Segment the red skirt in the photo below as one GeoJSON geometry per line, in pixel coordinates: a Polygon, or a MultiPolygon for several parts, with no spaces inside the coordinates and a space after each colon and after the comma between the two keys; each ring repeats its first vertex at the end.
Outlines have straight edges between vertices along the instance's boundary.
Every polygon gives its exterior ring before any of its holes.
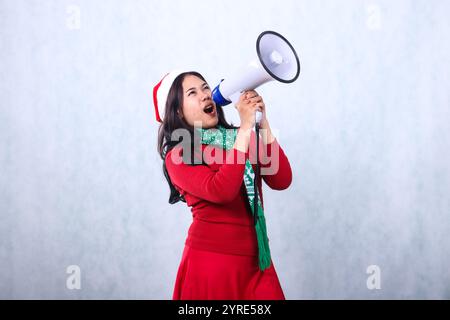
{"type": "Polygon", "coordinates": [[[199,250],[186,245],[178,271],[173,296],[173,300],[284,300],[285,298],[272,262],[270,267],[263,271],[258,270],[258,256],[250,256],[225,254],[208,251],[199,250]]]}

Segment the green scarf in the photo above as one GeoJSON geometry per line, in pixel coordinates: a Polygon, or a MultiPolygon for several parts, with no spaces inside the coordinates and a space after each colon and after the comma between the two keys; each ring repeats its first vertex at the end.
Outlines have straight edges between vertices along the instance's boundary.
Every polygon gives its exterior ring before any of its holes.
{"type": "MultiPolygon", "coordinates": [[[[253,216],[256,222],[255,227],[257,236],[258,248],[259,267],[261,271],[267,269],[271,263],[270,249],[269,249],[265,218],[263,208],[260,199],[262,198],[258,196],[257,212],[255,217],[254,201],[255,195],[254,181],[255,173],[249,160],[247,159],[245,164],[244,177],[243,177],[247,193],[247,196],[253,216]]],[[[229,151],[234,145],[237,134],[237,129],[226,129],[218,125],[218,128],[212,129],[200,129],[201,137],[201,143],[203,144],[216,146],[229,151]]]]}

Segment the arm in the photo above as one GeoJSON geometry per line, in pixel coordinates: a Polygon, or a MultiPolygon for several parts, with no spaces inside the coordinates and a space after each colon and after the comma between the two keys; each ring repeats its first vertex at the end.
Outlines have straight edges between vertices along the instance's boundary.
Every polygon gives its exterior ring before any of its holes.
{"type": "MultiPolygon", "coordinates": [[[[260,151],[259,154],[261,169],[261,176],[269,187],[276,190],[284,190],[290,186],[292,179],[292,173],[289,161],[273,135],[268,121],[266,115],[266,111],[265,104],[261,96],[254,90],[251,90],[246,92],[244,101],[256,107],[258,111],[262,111],[262,118],[260,124],[260,133],[261,137],[259,147],[260,151]]],[[[254,141],[256,137],[252,137],[252,145],[255,146],[256,142],[254,141]]]]}
{"type": "Polygon", "coordinates": [[[275,190],[283,190],[288,188],[292,181],[292,170],[288,159],[283,150],[272,133],[270,126],[266,118],[262,117],[260,135],[261,135],[260,148],[260,155],[261,175],[263,179],[269,187],[275,190]]]}
{"type": "Polygon", "coordinates": [[[184,191],[196,197],[215,203],[222,204],[232,201],[240,191],[243,180],[245,165],[245,161],[248,156],[246,152],[248,150],[250,130],[244,130],[240,129],[238,133],[234,147],[226,153],[226,158],[224,164],[220,166],[219,170],[215,171],[208,167],[203,165],[194,166],[186,164],[182,161],[182,152],[181,148],[174,148],[166,157],[166,166],[170,177],[173,184],[184,191]]]}

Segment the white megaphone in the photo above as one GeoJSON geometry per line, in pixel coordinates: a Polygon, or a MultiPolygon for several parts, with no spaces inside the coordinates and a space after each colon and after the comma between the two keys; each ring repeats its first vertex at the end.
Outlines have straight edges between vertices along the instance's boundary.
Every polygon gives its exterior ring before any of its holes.
{"type": "MultiPolygon", "coordinates": [[[[233,76],[227,79],[222,80],[218,86],[213,90],[212,95],[213,99],[217,106],[221,107],[238,101],[242,92],[248,90],[252,90],[269,81],[276,80],[285,83],[292,83],[297,79],[300,73],[300,63],[295,50],[289,42],[281,35],[273,31],[266,31],[260,34],[256,42],[257,55],[258,59],[255,59],[233,76]]],[[[261,112],[257,112],[256,117],[256,122],[259,123],[262,116],[261,112]]]]}

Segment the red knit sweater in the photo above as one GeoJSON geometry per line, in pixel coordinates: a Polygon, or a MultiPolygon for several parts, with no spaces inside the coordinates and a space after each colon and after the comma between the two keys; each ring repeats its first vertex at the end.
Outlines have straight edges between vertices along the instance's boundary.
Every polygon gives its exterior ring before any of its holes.
{"type": "MultiPolygon", "coordinates": [[[[258,250],[255,229],[243,179],[245,166],[243,159],[250,159],[251,163],[255,164],[255,135],[253,132],[248,153],[244,153],[235,149],[227,151],[203,145],[202,148],[206,165],[198,165],[194,166],[183,163],[181,159],[182,153],[181,148],[176,147],[168,153],[165,160],[167,169],[172,182],[177,189],[184,197],[188,206],[192,208],[193,222],[189,229],[186,245],[196,249],[239,255],[258,255],[258,250]]],[[[292,180],[292,173],[288,159],[276,140],[265,146],[260,142],[261,176],[269,187],[276,190],[282,190],[288,188],[292,180]],[[270,168],[279,170],[267,170],[270,168]]],[[[261,177],[258,181],[259,194],[263,202],[261,177]]],[[[266,215],[271,213],[265,211],[266,215]]]]}

